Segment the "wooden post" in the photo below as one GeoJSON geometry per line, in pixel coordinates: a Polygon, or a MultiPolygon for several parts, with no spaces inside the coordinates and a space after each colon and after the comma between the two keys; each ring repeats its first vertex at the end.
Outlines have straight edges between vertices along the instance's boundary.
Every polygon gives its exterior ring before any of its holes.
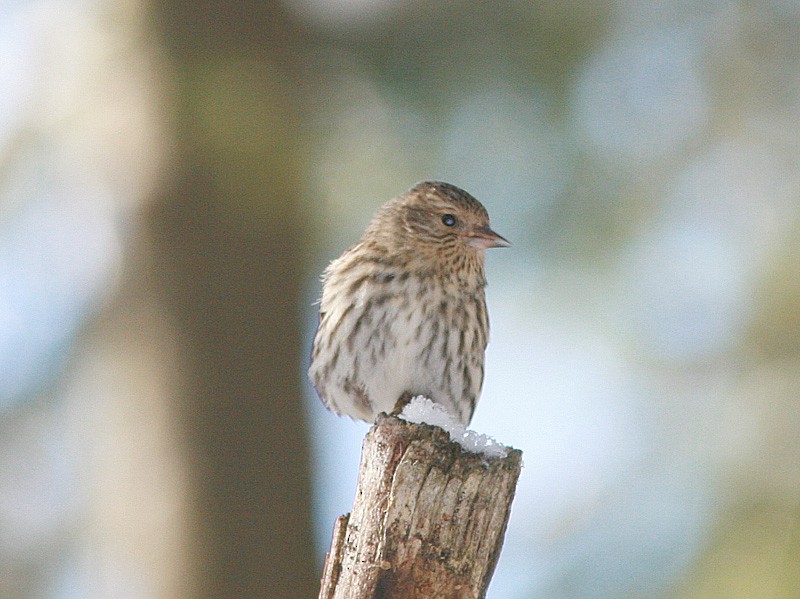
{"type": "Polygon", "coordinates": [[[499,556],[517,480],[521,470],[522,452],[510,448],[505,457],[490,457],[466,451],[439,427],[410,423],[395,417],[381,415],[364,440],[357,492],[352,512],[336,519],[331,549],[326,558],[319,599],[478,599],[484,597],[499,556]]]}

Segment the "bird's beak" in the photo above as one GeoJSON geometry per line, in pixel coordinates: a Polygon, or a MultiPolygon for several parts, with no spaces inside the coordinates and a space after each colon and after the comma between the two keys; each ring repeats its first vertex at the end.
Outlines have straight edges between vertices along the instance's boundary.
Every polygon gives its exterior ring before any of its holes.
{"type": "Polygon", "coordinates": [[[474,228],[467,236],[467,243],[470,245],[479,249],[486,249],[500,247],[508,247],[512,245],[504,238],[493,231],[488,225],[474,228]]]}

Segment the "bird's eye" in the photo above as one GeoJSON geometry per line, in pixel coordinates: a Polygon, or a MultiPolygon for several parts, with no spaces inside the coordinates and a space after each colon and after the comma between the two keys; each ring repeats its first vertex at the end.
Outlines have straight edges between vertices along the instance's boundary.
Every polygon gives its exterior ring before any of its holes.
{"type": "Polygon", "coordinates": [[[456,223],[456,219],[454,215],[450,214],[444,214],[442,217],[442,221],[445,226],[451,227],[455,225],[456,223]]]}

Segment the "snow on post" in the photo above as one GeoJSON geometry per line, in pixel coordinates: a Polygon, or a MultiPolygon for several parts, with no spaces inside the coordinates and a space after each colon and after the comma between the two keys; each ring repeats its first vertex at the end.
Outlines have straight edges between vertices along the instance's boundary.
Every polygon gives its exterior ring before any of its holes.
{"type": "Polygon", "coordinates": [[[440,405],[423,396],[417,396],[410,401],[401,412],[400,417],[407,421],[418,424],[427,424],[439,427],[446,431],[452,440],[462,446],[465,451],[482,454],[488,458],[495,457],[507,457],[509,448],[499,443],[491,437],[468,429],[458,421],[440,405]]]}

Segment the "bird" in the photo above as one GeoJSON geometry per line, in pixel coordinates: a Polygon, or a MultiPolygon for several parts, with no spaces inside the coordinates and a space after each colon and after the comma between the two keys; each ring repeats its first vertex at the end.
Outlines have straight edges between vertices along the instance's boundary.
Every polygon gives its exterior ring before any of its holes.
{"type": "Polygon", "coordinates": [[[465,190],[441,181],[423,181],[383,205],[373,217],[361,239],[328,265],[323,274],[318,326],[313,341],[308,375],[324,405],[333,413],[372,423],[379,413],[396,414],[413,398],[422,395],[440,406],[459,424],[468,425],[474,412],[484,379],[484,354],[488,342],[489,324],[485,298],[484,250],[512,245],[490,228],[489,215],[483,205],[465,190]]]}

